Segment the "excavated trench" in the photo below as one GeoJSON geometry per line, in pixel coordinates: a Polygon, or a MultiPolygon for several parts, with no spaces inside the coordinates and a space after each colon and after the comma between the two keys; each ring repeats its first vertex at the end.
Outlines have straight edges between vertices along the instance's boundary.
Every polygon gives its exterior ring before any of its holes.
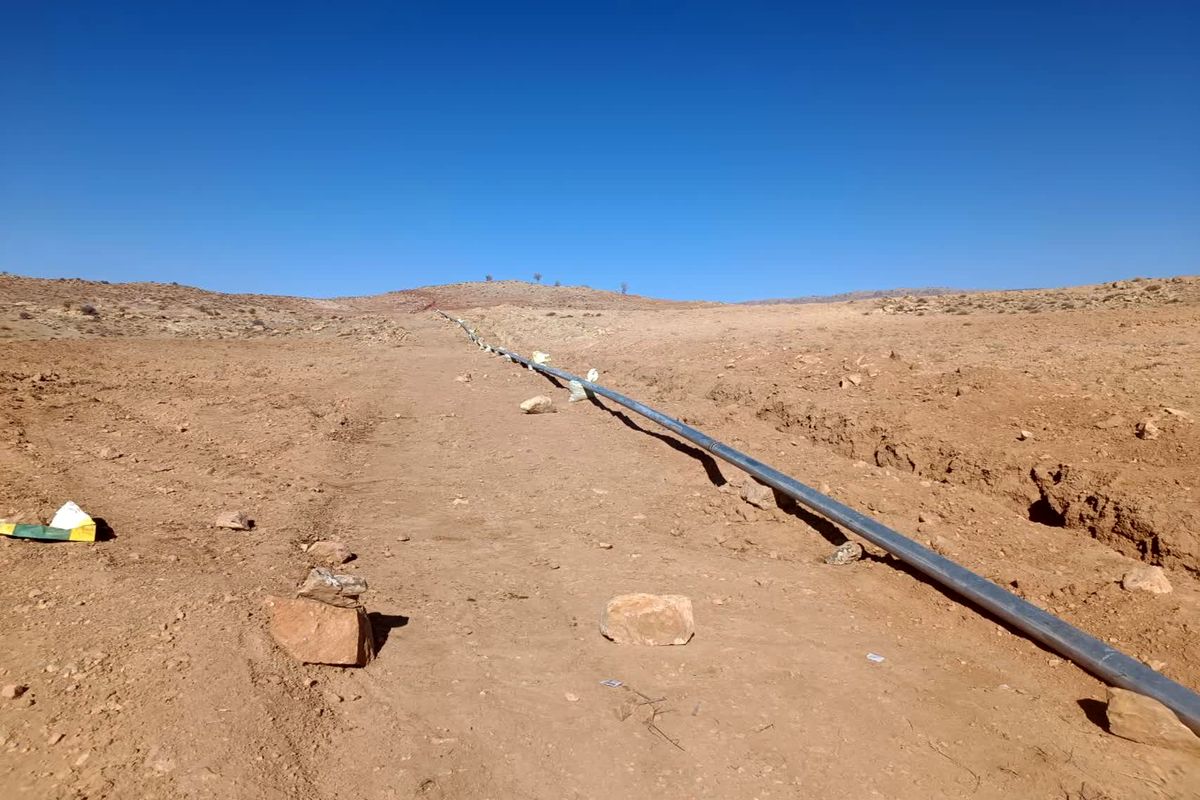
{"type": "Polygon", "coordinates": [[[1004,500],[1034,523],[1084,532],[1126,556],[1157,564],[1200,573],[1200,561],[1193,515],[1166,512],[1157,502],[1123,491],[1117,476],[1102,471],[1061,464],[1018,462],[1003,453],[982,447],[974,450],[953,443],[918,436],[904,430],[903,426],[859,419],[809,403],[799,404],[776,397],[757,404],[744,393],[718,384],[707,395],[709,399],[722,404],[735,403],[746,408],[784,433],[800,433],[844,456],[911,473],[926,479],[982,490],[1004,500]]]}

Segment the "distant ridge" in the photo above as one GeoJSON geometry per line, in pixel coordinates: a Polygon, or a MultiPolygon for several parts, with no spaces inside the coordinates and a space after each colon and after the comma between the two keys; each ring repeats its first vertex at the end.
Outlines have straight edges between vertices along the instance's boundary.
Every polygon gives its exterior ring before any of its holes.
{"type": "Polygon", "coordinates": [[[922,287],[918,288],[901,288],[878,290],[864,290],[828,295],[811,295],[788,298],[782,298],[742,301],[741,305],[827,303],[911,296],[936,296],[952,294],[977,293],[978,290],[973,290],[944,287],[922,287]]]}

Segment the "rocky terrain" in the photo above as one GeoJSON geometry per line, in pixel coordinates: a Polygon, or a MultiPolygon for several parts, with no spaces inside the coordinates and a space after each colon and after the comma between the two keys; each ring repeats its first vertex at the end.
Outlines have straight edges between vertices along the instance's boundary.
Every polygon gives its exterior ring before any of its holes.
{"type": "Polygon", "coordinates": [[[777,508],[732,468],[615,408],[567,401],[566,391],[477,349],[430,308],[454,309],[493,343],[549,353],[554,364],[611,385],[677,416],[911,535],[1195,689],[1200,687],[1197,490],[1200,390],[1200,279],[1184,278],[1065,289],[762,306],[676,304],[592,290],[497,281],[330,300],[217,294],[169,284],[107,284],[0,276],[0,520],[43,523],[68,499],[103,521],[96,543],[0,540],[0,599],[9,612],[0,636],[0,794],[7,798],[815,797],[960,797],[1171,798],[1200,796],[1200,761],[1187,738],[1147,737],[1155,713],[1109,691],[1095,679],[921,580],[872,547],[844,549],[845,532],[807,513],[777,508]],[[288,611],[366,621],[365,668],[301,663],[313,636],[288,611]],[[547,413],[522,413],[522,402],[547,396],[547,413]]]}

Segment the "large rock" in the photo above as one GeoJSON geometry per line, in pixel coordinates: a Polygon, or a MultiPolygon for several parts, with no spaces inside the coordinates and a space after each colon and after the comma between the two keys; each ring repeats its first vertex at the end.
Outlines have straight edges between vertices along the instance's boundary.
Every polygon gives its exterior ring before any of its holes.
{"type": "Polygon", "coordinates": [[[1142,565],[1129,570],[1123,577],[1121,582],[1122,588],[1128,591],[1144,591],[1156,594],[1166,594],[1172,591],[1172,586],[1161,567],[1156,566],[1142,565]]]}
{"type": "Polygon", "coordinates": [[[681,595],[656,595],[639,593],[613,597],[607,604],[601,622],[600,629],[602,634],[613,641],[622,644],[657,645],[685,645],[694,635],[694,620],[691,599],[681,595]]]}
{"type": "Polygon", "coordinates": [[[249,517],[245,512],[239,511],[226,511],[219,514],[214,522],[215,527],[237,530],[251,530],[254,526],[254,520],[249,517]]]}
{"type": "Polygon", "coordinates": [[[354,556],[348,546],[337,540],[323,540],[312,543],[305,552],[311,562],[333,566],[338,566],[350,560],[354,556]]]}
{"type": "Polygon", "coordinates": [[[348,666],[365,666],[374,655],[371,625],[363,608],[343,608],[304,598],[294,599],[275,597],[268,597],[265,603],[270,612],[269,630],[274,640],[290,655],[297,660],[306,663],[348,666]]]}
{"type": "Polygon", "coordinates": [[[1110,732],[1121,737],[1145,744],[1181,750],[1200,755],[1200,738],[1184,725],[1170,709],[1158,701],[1131,691],[1113,687],[1108,687],[1107,717],[1110,732]]]}
{"type": "Polygon", "coordinates": [[[777,508],[777,503],[775,493],[773,489],[756,481],[753,477],[746,475],[741,486],[740,496],[745,501],[761,509],[767,510],[777,508]]]}
{"type": "Polygon", "coordinates": [[[1137,423],[1135,430],[1137,437],[1146,440],[1153,440],[1159,438],[1161,431],[1155,423],[1153,419],[1147,419],[1137,423]]]}
{"type": "Polygon", "coordinates": [[[353,607],[359,605],[359,596],[368,589],[365,579],[354,575],[336,574],[325,568],[315,567],[310,572],[297,591],[297,596],[340,607],[353,607]]]}
{"type": "Polygon", "coordinates": [[[523,412],[527,414],[534,414],[551,413],[557,410],[553,403],[552,398],[544,395],[540,395],[531,398],[521,403],[520,407],[523,412]]]}

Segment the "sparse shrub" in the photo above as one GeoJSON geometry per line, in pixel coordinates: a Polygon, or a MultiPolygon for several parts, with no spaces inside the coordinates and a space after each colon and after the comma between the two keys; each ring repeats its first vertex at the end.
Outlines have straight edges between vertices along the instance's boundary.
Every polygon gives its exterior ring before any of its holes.
{"type": "Polygon", "coordinates": [[[486,274],[485,277],[485,282],[492,282],[494,279],[492,274],[486,274]]]}
{"type": "Polygon", "coordinates": [[[534,280],[539,283],[541,282],[543,275],[539,272],[534,272],[533,275],[534,280]]]}
{"type": "Polygon", "coordinates": [[[94,317],[99,316],[98,310],[90,304],[84,304],[79,307],[80,312],[85,315],[94,317]]]}
{"type": "Polygon", "coordinates": [[[623,295],[627,295],[628,293],[629,286],[627,282],[622,282],[620,285],[620,290],[623,295]]]}
{"type": "Polygon", "coordinates": [[[19,312],[19,318],[25,320],[32,319],[33,315],[29,312],[24,310],[19,312]]]}
{"type": "Polygon", "coordinates": [[[557,287],[561,287],[561,285],[562,285],[560,280],[556,280],[554,283],[554,286],[557,287]]]}

